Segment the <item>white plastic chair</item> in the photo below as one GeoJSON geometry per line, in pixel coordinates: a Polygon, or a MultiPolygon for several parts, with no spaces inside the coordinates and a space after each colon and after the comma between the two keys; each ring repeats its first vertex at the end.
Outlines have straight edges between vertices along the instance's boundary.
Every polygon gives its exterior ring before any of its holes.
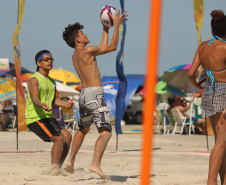
{"type": "Polygon", "coordinates": [[[184,117],[181,117],[181,116],[178,109],[171,109],[172,114],[175,120],[175,124],[174,129],[172,133],[174,135],[176,131],[177,125],[182,126],[180,133],[181,134],[183,133],[183,129],[185,129],[186,134],[188,134],[188,131],[186,127],[187,125],[191,125],[191,127],[193,131],[193,133],[195,133],[193,123],[186,123],[186,119],[188,118],[184,117]]]}
{"type": "Polygon", "coordinates": [[[73,118],[64,120],[66,124],[65,125],[65,129],[66,129],[71,125],[69,124],[73,124],[72,129],[72,131],[73,133],[76,127],[76,123],[78,123],[80,117],[79,113],[79,109],[78,108],[74,108],[72,109],[73,113],[73,118]]]}

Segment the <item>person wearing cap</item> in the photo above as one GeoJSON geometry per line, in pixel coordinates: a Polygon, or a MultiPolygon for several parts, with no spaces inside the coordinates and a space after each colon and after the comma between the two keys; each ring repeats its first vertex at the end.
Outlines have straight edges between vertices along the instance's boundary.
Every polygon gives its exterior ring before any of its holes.
{"type": "Polygon", "coordinates": [[[51,78],[48,75],[53,66],[53,61],[52,54],[47,50],[42,50],[35,55],[35,60],[37,67],[37,72],[30,77],[27,83],[27,88],[28,96],[26,108],[25,113],[25,118],[27,127],[45,142],[53,142],[53,146],[51,152],[51,168],[44,174],[59,175],[67,175],[67,172],[62,171],[61,167],[69,151],[70,145],[72,138],[71,134],[58,123],[52,116],[52,104],[59,107],[63,107],[72,108],[74,99],[71,99],[66,102],[59,99],[57,94],[55,81],[51,78]]]}

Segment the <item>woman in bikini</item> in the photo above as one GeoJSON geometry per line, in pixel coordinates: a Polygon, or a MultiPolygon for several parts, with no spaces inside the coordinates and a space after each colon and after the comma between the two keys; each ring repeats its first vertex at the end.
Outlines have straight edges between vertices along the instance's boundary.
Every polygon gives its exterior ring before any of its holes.
{"type": "Polygon", "coordinates": [[[226,184],[226,152],[226,114],[225,110],[226,104],[226,43],[226,17],[222,10],[213,10],[210,15],[212,16],[211,25],[211,29],[213,37],[211,40],[202,42],[202,43],[197,50],[193,61],[192,66],[188,74],[190,80],[195,87],[201,88],[196,81],[195,74],[200,65],[202,65],[206,73],[206,81],[204,85],[201,106],[205,113],[207,117],[209,117],[211,124],[215,137],[215,145],[211,153],[209,162],[209,166],[208,185],[217,185],[217,177],[219,172],[221,184],[226,184]]]}

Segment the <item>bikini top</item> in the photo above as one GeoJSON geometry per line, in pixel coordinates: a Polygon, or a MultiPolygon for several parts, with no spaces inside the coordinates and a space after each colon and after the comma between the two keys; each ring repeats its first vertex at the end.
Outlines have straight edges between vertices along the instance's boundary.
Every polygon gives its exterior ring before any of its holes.
{"type": "MultiPolygon", "coordinates": [[[[204,69],[209,77],[211,81],[211,86],[209,91],[210,93],[210,89],[211,90],[214,83],[214,78],[212,74],[212,72],[220,72],[226,70],[226,69],[225,69],[218,71],[213,71],[206,69],[204,69]]],[[[226,41],[217,36],[216,36],[212,38],[209,42],[208,46],[210,46],[210,44],[211,44],[216,40],[214,39],[218,39],[226,43],[226,41]]]]}

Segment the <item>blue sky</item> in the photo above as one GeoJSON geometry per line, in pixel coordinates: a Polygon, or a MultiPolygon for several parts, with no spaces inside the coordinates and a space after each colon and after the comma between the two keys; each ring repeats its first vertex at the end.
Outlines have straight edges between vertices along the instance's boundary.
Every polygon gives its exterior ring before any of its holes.
{"type": "MultiPolygon", "coordinates": [[[[91,41],[89,45],[99,45],[102,34],[102,26],[100,22],[100,11],[103,6],[107,4],[113,5],[117,10],[120,6],[119,0],[100,0],[96,1],[90,0],[81,0],[83,1],[69,0],[62,1],[56,0],[30,0],[26,0],[25,12],[20,34],[20,38],[21,58],[22,66],[34,72],[36,68],[34,59],[37,52],[43,49],[48,49],[53,54],[54,60],[54,69],[61,67],[76,74],[72,62],[71,57],[73,53],[73,49],[68,46],[62,38],[62,33],[67,25],[79,22],[85,26],[83,30],[91,41]]],[[[167,69],[180,64],[192,63],[193,58],[197,47],[197,32],[195,26],[193,11],[193,1],[164,0],[163,3],[163,10],[161,31],[160,58],[158,72],[159,74],[167,69]]],[[[149,6],[150,0],[125,0],[125,8],[130,15],[127,24],[127,31],[125,40],[124,61],[124,70],[125,74],[145,74],[148,27],[149,6]]],[[[17,25],[17,12],[18,2],[15,0],[0,1],[1,10],[0,13],[0,23],[1,27],[0,42],[0,58],[9,58],[10,62],[13,62],[13,56],[12,37],[17,25]]],[[[210,29],[210,23],[211,19],[210,14],[213,9],[222,9],[226,14],[226,0],[220,0],[216,1],[208,0],[204,0],[204,14],[202,30],[201,32],[202,40],[208,40],[212,37],[210,29]]],[[[118,45],[117,51],[101,56],[97,56],[98,65],[102,76],[112,76],[116,75],[115,64],[116,56],[121,45],[118,45]]],[[[109,42],[113,33],[113,28],[110,28],[109,42]]]]}

